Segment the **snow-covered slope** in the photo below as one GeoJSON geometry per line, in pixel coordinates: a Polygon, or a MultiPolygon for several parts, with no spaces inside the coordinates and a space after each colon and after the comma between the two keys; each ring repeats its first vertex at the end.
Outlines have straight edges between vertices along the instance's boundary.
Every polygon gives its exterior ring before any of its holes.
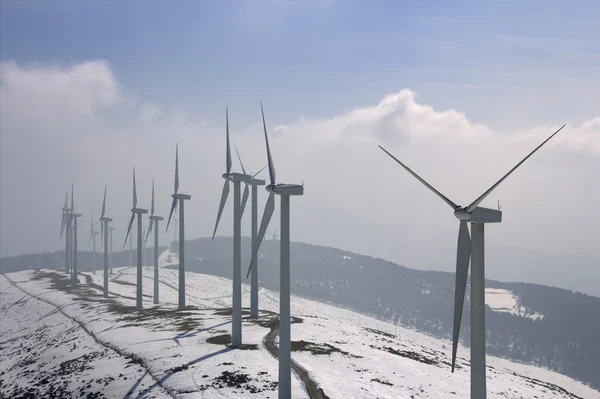
{"type": "MultiPolygon", "coordinates": [[[[271,352],[276,352],[278,293],[260,290],[261,318],[257,321],[243,320],[243,349],[233,350],[228,347],[230,327],[231,281],[223,278],[191,273],[186,274],[188,310],[176,311],[177,271],[160,268],[161,306],[152,305],[152,269],[144,267],[144,311],[139,316],[135,310],[135,268],[116,269],[111,279],[109,299],[102,298],[102,275],[81,274],[79,288],[73,288],[62,271],[52,270],[13,273],[0,277],[0,362],[2,369],[0,376],[2,397],[18,397],[29,390],[48,397],[50,392],[62,392],[65,397],[165,397],[200,398],[277,397],[277,361],[271,352]]],[[[292,300],[292,334],[295,369],[292,385],[294,398],[320,397],[341,398],[441,398],[469,396],[469,372],[468,349],[459,348],[458,370],[452,375],[449,364],[450,342],[437,339],[353,312],[295,296],[292,300]]],[[[600,393],[567,377],[545,370],[488,356],[488,398],[600,398],[600,393]]],[[[249,306],[249,286],[243,285],[244,307],[249,306]]]]}
{"type": "Polygon", "coordinates": [[[485,303],[494,311],[501,312],[505,312],[521,316],[530,318],[534,320],[543,318],[544,316],[537,312],[528,312],[527,309],[519,304],[519,298],[509,290],[494,288],[485,288],[485,303]]]}

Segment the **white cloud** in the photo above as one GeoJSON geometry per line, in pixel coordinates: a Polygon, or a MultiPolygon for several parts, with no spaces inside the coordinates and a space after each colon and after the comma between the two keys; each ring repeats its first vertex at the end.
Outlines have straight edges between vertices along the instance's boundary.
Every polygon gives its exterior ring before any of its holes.
{"type": "MultiPolygon", "coordinates": [[[[172,185],[175,141],[180,145],[181,190],[193,196],[186,210],[188,238],[211,235],[221,189],[224,164],[224,127],[204,120],[176,109],[138,99],[119,83],[107,62],[94,61],[68,66],[22,66],[12,62],[2,63],[0,94],[1,160],[1,234],[3,255],[34,250],[61,248],[57,226],[65,189],[74,181],[79,209],[87,218],[93,209],[98,213],[104,184],[108,184],[109,211],[118,228],[127,222],[131,198],[131,166],[136,166],[141,206],[148,206],[152,177],[157,181],[157,211],[167,216],[172,185]],[[103,159],[108,161],[106,169],[101,167],[103,159]]],[[[457,110],[439,110],[418,102],[415,93],[406,89],[383,98],[377,105],[358,108],[328,119],[301,118],[275,127],[268,125],[278,178],[284,183],[305,182],[305,196],[293,200],[292,239],[331,245],[387,258],[410,266],[452,270],[457,226],[448,207],[378,149],[377,143],[385,146],[458,204],[472,201],[558,127],[542,126],[506,133],[472,120],[457,110]]],[[[488,228],[488,245],[511,245],[548,253],[578,253],[598,260],[597,240],[600,223],[600,188],[592,184],[600,167],[600,116],[578,126],[569,126],[496,190],[483,205],[494,207],[497,199],[503,200],[504,223],[488,228]]],[[[257,170],[265,165],[265,149],[260,124],[233,132],[248,171],[257,170]]],[[[499,259],[488,259],[490,277],[518,280],[523,267],[537,270],[544,265],[502,265],[499,259]]],[[[225,212],[219,234],[230,234],[231,216],[225,212]]],[[[589,273],[586,264],[573,272],[589,273]]],[[[276,211],[272,223],[279,223],[276,211]]],[[[266,107],[267,124],[271,115],[266,107]]]]}

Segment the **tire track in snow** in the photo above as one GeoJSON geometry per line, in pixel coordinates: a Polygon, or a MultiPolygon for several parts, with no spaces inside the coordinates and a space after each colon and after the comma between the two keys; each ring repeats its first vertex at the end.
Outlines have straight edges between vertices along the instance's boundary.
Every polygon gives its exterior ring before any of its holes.
{"type": "Polygon", "coordinates": [[[84,323],[64,312],[61,307],[48,300],[29,292],[23,288],[16,282],[10,279],[6,274],[2,273],[2,276],[8,280],[11,284],[26,294],[56,308],[62,315],[75,323],[92,338],[95,342],[104,347],[115,352],[118,355],[129,359],[143,368],[146,372],[153,379],[155,384],[159,386],[172,398],[176,399],[177,397],[173,391],[160,383],[160,379],[152,372],[143,359],[133,353],[129,353],[122,350],[116,346],[100,339],[90,330],[86,327],[84,323]]]}

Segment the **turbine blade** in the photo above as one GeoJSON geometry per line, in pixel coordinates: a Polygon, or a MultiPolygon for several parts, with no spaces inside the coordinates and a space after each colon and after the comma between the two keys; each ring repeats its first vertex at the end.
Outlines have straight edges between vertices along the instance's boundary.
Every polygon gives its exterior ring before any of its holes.
{"type": "Polygon", "coordinates": [[[275,203],[275,195],[271,192],[266,204],[257,238],[256,247],[252,249],[252,254],[251,262],[248,269],[246,277],[247,279],[257,259],[259,249],[262,242],[272,215],[274,211],[275,203]]]}
{"type": "Polygon", "coordinates": [[[453,336],[452,361],[452,372],[454,372],[462,315],[470,259],[471,247],[471,241],[466,221],[461,221],[460,223],[457,250],[457,259],[455,281],[455,290],[453,336]]]}
{"type": "Polygon", "coordinates": [[[478,198],[472,203],[467,207],[465,209],[468,213],[472,212],[474,208],[478,206],[496,187],[514,171],[547,142],[563,129],[567,125],[564,125],[561,127],[549,137],[545,140],[531,152],[496,183],[492,186],[478,198]]]}
{"type": "Polygon", "coordinates": [[[135,168],[133,168],[133,208],[136,208],[137,204],[137,198],[136,185],[135,172],[135,168]]]}
{"type": "Polygon", "coordinates": [[[89,246],[92,240],[93,234],[93,232],[90,232],[90,236],[88,241],[87,248],[89,248],[89,246]]]}
{"type": "Polygon", "coordinates": [[[105,184],[105,187],[103,201],[101,214],[101,218],[103,218],[105,216],[106,198],[106,192],[107,188],[105,184]]]}
{"type": "Polygon", "coordinates": [[[400,161],[389,152],[380,145],[379,144],[379,148],[387,154],[406,170],[418,180],[442,199],[455,210],[459,207],[453,202],[432,186],[414,172],[407,166],[400,161]]]}
{"type": "Polygon", "coordinates": [[[71,212],[75,211],[74,210],[74,186],[72,183],[71,199],[71,212]]]}
{"type": "Polygon", "coordinates": [[[225,180],[224,184],[221,198],[218,212],[215,226],[212,238],[214,240],[220,219],[229,193],[230,188],[229,185],[229,180],[225,180]]]}
{"type": "Polygon", "coordinates": [[[178,199],[174,198],[172,204],[170,212],[168,221],[165,232],[167,232],[170,224],[171,219],[176,207],[177,207],[177,200],[178,199]]]}
{"type": "Polygon", "coordinates": [[[179,182],[178,161],[178,144],[176,144],[176,160],[175,171],[174,190],[174,194],[178,194],[179,182]]]}
{"type": "Polygon", "coordinates": [[[101,245],[103,244],[104,234],[104,222],[102,222],[101,225],[101,245]]]}
{"type": "Polygon", "coordinates": [[[234,147],[235,150],[239,161],[244,175],[246,175],[247,174],[243,165],[243,163],[242,161],[236,145],[235,143],[236,142],[232,140],[234,147]]]}
{"type": "Polygon", "coordinates": [[[62,240],[63,232],[64,234],[65,218],[65,212],[63,209],[62,213],[61,224],[60,237],[62,240]]]}
{"type": "Polygon", "coordinates": [[[62,238],[66,221],[66,209],[68,209],[68,191],[66,192],[65,201],[63,207],[62,212],[61,229],[60,238],[62,238]]]}
{"type": "Polygon", "coordinates": [[[153,178],[152,187],[152,191],[151,208],[151,212],[150,216],[154,216],[154,191],[155,193],[154,186],[154,180],[153,178]]]}
{"type": "Polygon", "coordinates": [[[266,145],[268,160],[268,164],[271,184],[273,185],[275,184],[276,176],[275,170],[271,154],[270,148],[267,131],[262,102],[261,103],[261,111],[264,131],[265,137],[266,145]]]}
{"type": "Polygon", "coordinates": [[[146,235],[145,241],[147,241],[149,236],[151,232],[153,227],[154,219],[150,219],[149,227],[146,235]]]}
{"type": "Polygon", "coordinates": [[[265,165],[265,166],[258,171],[258,172],[253,175],[252,176],[253,179],[255,177],[264,170],[268,165],[265,165]]]}
{"type": "Polygon", "coordinates": [[[123,248],[124,249],[128,239],[132,225],[134,221],[135,215],[136,214],[132,212],[132,215],[129,223],[127,232],[124,243],[123,248]]]}
{"type": "Polygon", "coordinates": [[[90,232],[93,232],[94,222],[93,216],[93,212],[92,211],[91,223],[90,232]]]}
{"type": "Polygon", "coordinates": [[[249,185],[247,184],[245,184],[244,192],[243,193],[241,202],[240,219],[243,217],[244,210],[249,196],[249,185]]]}
{"type": "Polygon", "coordinates": [[[228,175],[231,171],[232,162],[231,160],[230,141],[229,132],[228,113],[228,109],[226,106],[226,172],[228,175]]]}

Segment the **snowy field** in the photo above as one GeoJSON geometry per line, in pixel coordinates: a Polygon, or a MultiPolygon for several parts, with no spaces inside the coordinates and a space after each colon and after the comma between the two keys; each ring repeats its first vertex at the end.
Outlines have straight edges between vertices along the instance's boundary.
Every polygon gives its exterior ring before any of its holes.
{"type": "MultiPolygon", "coordinates": [[[[119,268],[110,277],[110,294],[108,299],[102,297],[102,272],[81,274],[79,287],[74,288],[60,270],[31,271],[7,274],[0,277],[0,377],[2,397],[15,398],[30,391],[43,398],[57,392],[57,397],[128,398],[276,398],[278,362],[276,358],[278,294],[264,289],[260,291],[261,317],[256,321],[250,320],[246,311],[243,326],[243,349],[229,349],[231,322],[231,280],[218,277],[191,273],[186,274],[188,308],[181,312],[176,309],[177,270],[160,269],[160,305],[152,305],[153,268],[144,267],[144,311],[139,315],[135,310],[135,268],[119,268]]],[[[450,373],[451,341],[440,340],[350,311],[295,296],[292,300],[292,342],[295,370],[292,385],[294,398],[320,397],[341,398],[469,398],[469,372],[468,349],[459,347],[458,371],[450,373]]],[[[488,357],[488,398],[600,398],[600,393],[563,375],[493,357],[488,357]]],[[[249,285],[243,285],[243,307],[249,307],[249,285]]]]}

